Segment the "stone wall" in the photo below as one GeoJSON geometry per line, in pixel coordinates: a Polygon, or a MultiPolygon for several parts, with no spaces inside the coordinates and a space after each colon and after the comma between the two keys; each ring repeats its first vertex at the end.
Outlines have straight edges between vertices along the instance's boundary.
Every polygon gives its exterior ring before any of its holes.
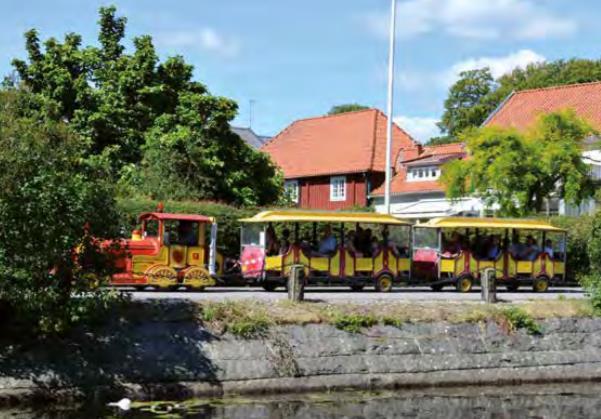
{"type": "Polygon", "coordinates": [[[229,334],[215,335],[191,318],[168,317],[159,319],[130,321],[118,320],[97,333],[83,332],[66,339],[49,343],[17,347],[3,346],[0,353],[0,402],[79,396],[153,398],[166,398],[232,394],[289,392],[349,388],[367,389],[384,388],[581,381],[601,380],[601,319],[575,318],[553,319],[540,322],[544,333],[534,337],[521,330],[512,333],[494,322],[455,324],[407,324],[400,327],[376,326],[357,334],[349,333],[324,324],[276,327],[260,338],[245,340],[229,334]]]}

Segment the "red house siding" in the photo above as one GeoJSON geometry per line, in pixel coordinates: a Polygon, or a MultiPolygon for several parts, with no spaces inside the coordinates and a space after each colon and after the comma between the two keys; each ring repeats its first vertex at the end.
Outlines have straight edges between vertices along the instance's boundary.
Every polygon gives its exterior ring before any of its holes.
{"type": "MultiPolygon", "coordinates": [[[[367,188],[367,181],[371,178],[376,180],[381,183],[380,174],[346,174],[346,200],[342,201],[330,201],[330,176],[310,177],[299,179],[299,207],[309,209],[335,210],[346,209],[356,206],[366,206],[368,202],[367,197],[368,193],[367,188]]],[[[371,188],[379,187],[379,183],[374,185],[372,182],[371,188]]]]}

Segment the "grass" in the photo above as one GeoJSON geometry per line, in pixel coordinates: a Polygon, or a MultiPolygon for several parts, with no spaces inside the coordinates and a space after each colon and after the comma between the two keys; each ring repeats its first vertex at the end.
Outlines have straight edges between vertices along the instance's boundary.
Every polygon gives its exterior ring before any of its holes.
{"type": "Polygon", "coordinates": [[[533,317],[523,309],[519,307],[511,306],[501,310],[500,313],[502,317],[507,323],[511,332],[514,332],[519,329],[524,329],[531,335],[542,335],[542,329],[539,323],[537,323],[533,317]]]}
{"type": "Polygon", "coordinates": [[[406,323],[430,322],[471,323],[494,321],[506,326],[508,333],[523,329],[534,335],[542,333],[538,320],[549,318],[574,317],[592,317],[595,313],[587,300],[567,299],[560,300],[533,300],[520,303],[488,305],[476,302],[377,302],[368,304],[331,304],[316,302],[293,303],[288,301],[269,303],[252,300],[242,300],[222,302],[204,302],[200,305],[202,321],[211,329],[219,333],[228,332],[244,338],[253,338],[265,335],[272,326],[280,325],[331,324],[342,330],[352,333],[358,333],[362,330],[377,325],[383,325],[401,328],[406,323]]]}

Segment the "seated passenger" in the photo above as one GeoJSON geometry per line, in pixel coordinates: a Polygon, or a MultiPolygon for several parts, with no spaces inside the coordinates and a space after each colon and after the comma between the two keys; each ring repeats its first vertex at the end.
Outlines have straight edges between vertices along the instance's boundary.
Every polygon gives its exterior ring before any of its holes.
{"type": "Polygon", "coordinates": [[[266,245],[265,252],[266,250],[266,255],[271,256],[279,254],[278,240],[274,229],[271,224],[267,227],[266,232],[266,245]]]}
{"type": "Polygon", "coordinates": [[[490,237],[490,241],[489,245],[487,249],[486,258],[488,260],[493,261],[497,260],[501,252],[500,241],[499,237],[495,235],[494,235],[490,237]]]}
{"type": "Polygon", "coordinates": [[[372,236],[371,241],[370,248],[370,252],[372,257],[376,255],[379,252],[380,248],[380,244],[377,238],[378,237],[372,236]]]}
{"type": "Polygon", "coordinates": [[[282,239],[280,240],[279,249],[279,254],[282,255],[287,254],[290,248],[290,240],[289,242],[290,234],[290,230],[285,228],[282,232],[282,239]]]}
{"type": "Polygon", "coordinates": [[[362,252],[358,251],[355,244],[357,240],[355,231],[351,230],[351,231],[347,232],[345,239],[345,247],[347,251],[348,251],[356,257],[362,257],[362,252]]]}
{"type": "Polygon", "coordinates": [[[448,258],[457,256],[461,252],[462,248],[462,239],[459,233],[453,232],[451,236],[450,240],[445,243],[443,249],[442,256],[448,258]]]}
{"type": "Polygon", "coordinates": [[[193,223],[188,221],[180,221],[178,228],[178,244],[185,246],[196,246],[198,243],[198,238],[194,231],[193,223]]]}
{"type": "Polygon", "coordinates": [[[364,255],[371,257],[372,255],[372,244],[371,246],[373,236],[372,235],[372,230],[368,228],[364,230],[364,233],[361,241],[361,245],[360,249],[364,255]]]}
{"type": "Polygon", "coordinates": [[[540,252],[540,249],[537,245],[535,239],[530,234],[527,238],[526,245],[523,251],[520,256],[521,260],[533,261],[537,258],[540,252]]]}
{"type": "Polygon", "coordinates": [[[382,236],[382,245],[384,248],[388,248],[397,258],[399,256],[399,252],[397,247],[395,243],[391,240],[389,238],[389,230],[387,225],[384,225],[381,232],[382,236]]]}
{"type": "Polygon", "coordinates": [[[521,259],[522,255],[523,254],[525,249],[525,245],[520,242],[519,236],[515,235],[512,240],[512,244],[509,248],[509,252],[514,259],[521,259]]]}
{"type": "Polygon", "coordinates": [[[552,240],[548,239],[545,242],[544,251],[549,257],[549,258],[553,259],[554,257],[554,252],[553,247],[552,240]]]}
{"type": "Polygon", "coordinates": [[[337,248],[337,238],[333,235],[332,230],[330,225],[326,225],[323,236],[322,240],[320,242],[318,249],[318,254],[320,255],[329,256],[335,253],[337,248]]]}

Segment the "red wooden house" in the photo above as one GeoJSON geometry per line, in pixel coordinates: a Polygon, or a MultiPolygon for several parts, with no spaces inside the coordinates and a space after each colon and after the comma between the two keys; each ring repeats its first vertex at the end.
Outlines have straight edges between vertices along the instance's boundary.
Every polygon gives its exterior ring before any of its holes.
{"type": "MultiPolygon", "coordinates": [[[[317,209],[343,209],[355,206],[367,206],[369,193],[384,183],[385,171],[386,133],[387,117],[376,108],[360,111],[298,120],[294,122],[266,144],[262,148],[282,170],[286,181],[285,185],[294,201],[302,208],[317,209]]],[[[393,124],[392,158],[396,158],[402,151],[404,159],[419,155],[421,147],[412,137],[395,124],[393,124]]]]}

